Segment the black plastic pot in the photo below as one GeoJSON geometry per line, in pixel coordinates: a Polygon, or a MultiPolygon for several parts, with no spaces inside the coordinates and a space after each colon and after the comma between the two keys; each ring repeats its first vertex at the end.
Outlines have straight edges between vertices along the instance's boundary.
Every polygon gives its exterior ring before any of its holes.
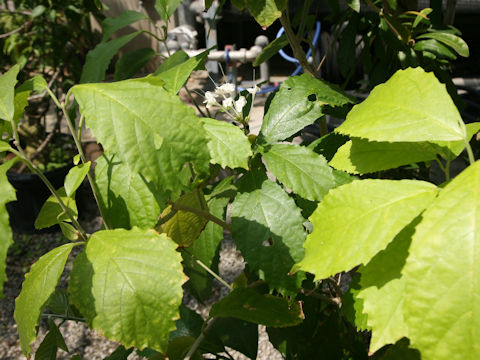
{"type": "MultiPolygon", "coordinates": [[[[39,213],[42,206],[51,194],[49,190],[37,174],[27,174],[7,173],[8,180],[16,190],[17,201],[7,203],[6,207],[9,214],[10,224],[13,230],[18,233],[23,233],[30,234],[40,232],[34,228],[35,219],[39,213]]],[[[52,184],[57,189],[63,186],[65,177],[73,164],[70,164],[44,173],[47,178],[52,184]]],[[[58,230],[58,226],[42,230],[42,232],[49,232],[58,230]]]]}

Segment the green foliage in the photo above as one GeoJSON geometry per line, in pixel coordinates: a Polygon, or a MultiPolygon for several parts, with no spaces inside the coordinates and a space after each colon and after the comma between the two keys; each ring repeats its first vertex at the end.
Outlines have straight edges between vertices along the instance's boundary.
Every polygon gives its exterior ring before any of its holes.
{"type": "Polygon", "coordinates": [[[7,251],[9,247],[13,242],[12,235],[12,231],[9,225],[9,216],[6,210],[5,204],[16,199],[16,195],[15,190],[8,181],[6,173],[15,162],[15,160],[11,160],[0,165],[0,192],[2,196],[0,203],[0,298],[3,298],[3,284],[6,279],[6,263],[7,251]]]}
{"type": "Polygon", "coordinates": [[[212,164],[218,164],[224,168],[229,167],[233,169],[238,167],[241,168],[248,169],[248,159],[253,154],[248,139],[241,130],[241,129],[229,123],[203,117],[202,122],[208,138],[208,146],[212,164]]]}
{"type": "Polygon", "coordinates": [[[68,352],[67,344],[66,345],[62,335],[53,320],[49,319],[49,331],[38,348],[35,354],[35,360],[56,360],[58,348],[68,352]]]}
{"type": "Polygon", "coordinates": [[[70,214],[65,213],[63,209],[57,200],[54,195],[50,196],[47,200],[43,205],[35,221],[35,228],[40,229],[46,228],[54,225],[59,223],[63,221],[71,221],[70,215],[76,219],[78,215],[77,207],[74,199],[66,194],[64,187],[58,190],[58,195],[67,208],[70,214]]]}
{"type": "Polygon", "coordinates": [[[278,185],[266,179],[262,184],[261,188],[240,194],[236,197],[231,209],[232,219],[232,235],[248,264],[259,273],[260,278],[264,279],[269,285],[283,293],[295,293],[303,280],[304,275],[300,273],[289,277],[289,272],[294,263],[301,259],[303,255],[302,245],[305,238],[305,232],[302,225],[304,220],[294,202],[278,185]]]}
{"type": "Polygon", "coordinates": [[[154,50],[150,48],[142,48],[130,52],[122,56],[117,62],[115,67],[114,80],[116,81],[125,80],[130,78],[137,74],[148,62],[155,54],[154,50]]]}
{"type": "Polygon", "coordinates": [[[0,78],[0,118],[6,121],[10,121],[13,118],[15,110],[14,101],[14,89],[17,82],[17,77],[19,70],[19,66],[17,65],[10,69],[7,73],[3,74],[0,78]]]}
{"type": "Polygon", "coordinates": [[[36,339],[36,327],[43,309],[46,303],[55,289],[70,252],[75,245],[74,243],[70,243],[58,247],[44,255],[33,265],[25,277],[20,294],[15,301],[15,312],[14,314],[17,325],[20,338],[20,345],[25,355],[30,354],[30,344],[36,339]]]}
{"type": "Polygon", "coordinates": [[[155,0],[155,8],[158,12],[163,20],[167,23],[168,23],[169,19],[176,9],[180,4],[182,0],[155,0]]]}
{"type": "Polygon", "coordinates": [[[432,73],[426,73],[420,68],[410,68],[405,70],[400,70],[389,80],[384,84],[377,86],[366,100],[352,109],[349,113],[346,120],[337,130],[341,134],[367,139],[371,141],[388,142],[454,141],[465,140],[466,136],[464,124],[456,107],[446,91],[445,86],[438,81],[432,73]]]}
{"type": "Polygon", "coordinates": [[[129,229],[134,226],[142,228],[152,228],[156,223],[166,196],[159,191],[139,174],[131,171],[130,168],[119,161],[113,156],[109,157],[104,155],[96,160],[95,177],[95,182],[99,191],[99,199],[107,224],[114,228],[122,228],[129,229]]]}
{"type": "Polygon", "coordinates": [[[314,227],[313,233],[308,236],[305,245],[305,258],[294,268],[314,273],[317,279],[323,279],[342,271],[347,271],[360,264],[368,262],[374,254],[382,250],[391,242],[397,233],[423,211],[436,196],[438,190],[434,185],[424,182],[408,180],[395,181],[391,180],[360,180],[340,187],[331,191],[318,206],[310,219],[314,227]],[[343,251],[339,252],[340,247],[343,251]]]}
{"type": "Polygon", "coordinates": [[[179,173],[185,163],[192,162],[196,169],[204,171],[210,159],[206,135],[200,120],[196,118],[193,110],[185,105],[173,94],[163,89],[163,80],[150,76],[145,78],[128,80],[112,84],[89,84],[74,86],[73,93],[80,106],[81,113],[85,115],[87,124],[107,151],[115,154],[134,172],[141,173],[144,177],[167,190],[184,190],[179,173]],[[137,99],[141,99],[143,106],[138,106],[137,99]],[[122,126],[118,127],[119,122],[122,126]]]}
{"type": "Polygon", "coordinates": [[[76,191],[83,181],[87,175],[90,170],[91,162],[87,162],[76,166],[69,170],[69,172],[65,178],[64,185],[66,196],[70,197],[74,195],[76,191]]]}
{"type": "Polygon", "coordinates": [[[166,235],[157,233],[152,230],[142,230],[135,228],[131,230],[120,229],[100,231],[91,236],[83,253],[76,258],[69,285],[71,300],[85,317],[89,325],[96,329],[101,330],[111,339],[119,341],[126,347],[134,346],[140,349],[147,347],[160,351],[166,350],[169,332],[175,329],[175,321],[178,316],[178,310],[182,297],[182,284],[186,280],[181,267],[181,257],[175,250],[176,246],[166,235]]]}
{"type": "Polygon", "coordinates": [[[131,24],[144,19],[147,19],[147,16],[139,12],[130,10],[126,10],[121,13],[118,17],[114,18],[107,18],[103,20],[102,25],[102,42],[107,42],[110,38],[116,31],[121,29],[131,24]]]}
{"type": "Polygon", "coordinates": [[[311,75],[305,74],[300,76],[290,78],[282,84],[279,91],[273,99],[262,123],[261,133],[267,143],[274,143],[289,137],[306,126],[312,124],[319,118],[324,115],[323,105],[339,106],[352,102],[350,98],[345,95],[336,87],[321,80],[313,78],[311,75]],[[315,99],[310,100],[311,96],[315,99]]]}
{"type": "Polygon", "coordinates": [[[332,170],[328,165],[324,157],[305,147],[295,145],[277,144],[269,148],[263,153],[266,164],[269,169],[277,178],[281,182],[296,193],[305,198],[314,201],[320,201],[327,192],[336,185],[332,170]]]}

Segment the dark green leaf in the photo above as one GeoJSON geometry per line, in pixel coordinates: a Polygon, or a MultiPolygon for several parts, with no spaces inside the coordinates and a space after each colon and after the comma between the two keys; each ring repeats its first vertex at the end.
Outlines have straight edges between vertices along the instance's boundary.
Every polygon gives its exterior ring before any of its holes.
{"type": "MultiPolygon", "coordinates": [[[[40,229],[46,228],[54,225],[59,223],[63,221],[71,221],[69,216],[65,213],[55,197],[52,194],[43,205],[35,221],[35,228],[40,229]]],[[[78,215],[76,204],[74,199],[66,195],[64,187],[56,191],[62,201],[69,211],[72,216],[76,219],[78,215]]]]}
{"type": "Polygon", "coordinates": [[[81,73],[80,83],[93,83],[103,81],[105,78],[106,71],[112,59],[121,48],[132,40],[142,32],[138,31],[106,42],[99,43],[93,50],[90,50],[87,54],[86,61],[81,73]]]}
{"type": "Polygon", "coordinates": [[[68,350],[62,335],[57,327],[53,321],[54,320],[49,320],[49,331],[45,337],[37,350],[35,354],[35,360],[57,360],[57,352],[58,348],[68,352],[68,350]]]}
{"type": "Polygon", "coordinates": [[[110,18],[108,17],[102,21],[102,42],[106,42],[116,31],[121,29],[127,26],[140,20],[149,18],[146,15],[136,11],[130,10],[124,10],[118,17],[114,18],[110,18]]]}
{"type": "Polygon", "coordinates": [[[258,66],[267,61],[276,54],[287,45],[288,45],[288,40],[285,34],[272,41],[268,46],[266,46],[258,56],[253,63],[253,66],[258,66]]]}
{"type": "Polygon", "coordinates": [[[120,345],[112,354],[105,358],[103,359],[106,360],[127,360],[128,356],[132,353],[134,349],[132,348],[127,349],[122,345],[120,345]]]}
{"type": "Polygon", "coordinates": [[[468,46],[464,40],[458,36],[454,34],[445,32],[441,32],[437,31],[438,32],[431,32],[425,33],[417,37],[417,39],[434,39],[450,47],[457,52],[460,56],[467,57],[469,56],[469,50],[468,46]]]}
{"type": "Polygon", "coordinates": [[[155,8],[160,15],[162,19],[167,24],[171,16],[175,11],[176,9],[180,4],[182,0],[155,0],[155,8]]]}
{"type": "Polygon", "coordinates": [[[417,51],[427,51],[433,54],[437,57],[441,57],[446,58],[450,60],[454,60],[457,58],[454,52],[449,47],[434,39],[428,39],[426,40],[418,41],[413,48],[417,51]]]}
{"type": "Polygon", "coordinates": [[[167,195],[158,190],[140,174],[132,172],[129,167],[123,164],[113,156],[109,157],[104,155],[96,160],[97,164],[95,170],[95,181],[98,187],[99,193],[99,198],[107,223],[114,228],[124,228],[128,229],[134,226],[142,228],[152,228],[156,223],[167,198],[167,195]]]}
{"type": "Polygon", "coordinates": [[[266,281],[269,285],[283,293],[295,293],[304,277],[303,273],[293,276],[289,275],[291,265],[303,257],[303,250],[302,246],[306,235],[303,226],[304,219],[301,215],[300,210],[280,186],[267,179],[259,189],[237,195],[231,209],[232,219],[233,237],[238,247],[251,268],[258,271],[261,278],[266,281]]]}
{"type": "Polygon", "coordinates": [[[358,13],[360,10],[360,0],[346,0],[347,3],[349,7],[350,7],[355,11],[358,13]]]}
{"type": "Polygon", "coordinates": [[[150,48],[142,48],[130,52],[122,56],[117,62],[115,67],[114,80],[117,81],[124,80],[132,77],[138,73],[148,62],[155,54],[154,50],[150,48]]]}
{"type": "Polygon", "coordinates": [[[213,305],[210,311],[210,316],[215,317],[232,317],[258,324],[274,327],[284,327],[297,325],[303,321],[304,316],[299,302],[296,302],[275,296],[269,295],[262,295],[250,288],[236,288],[229,295],[213,305]]]}

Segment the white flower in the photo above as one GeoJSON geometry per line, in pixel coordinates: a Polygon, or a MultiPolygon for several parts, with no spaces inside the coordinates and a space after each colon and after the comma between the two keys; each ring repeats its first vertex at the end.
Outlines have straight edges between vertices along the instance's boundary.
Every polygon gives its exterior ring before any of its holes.
{"type": "Polygon", "coordinates": [[[261,90],[260,89],[258,86],[254,86],[253,88],[247,88],[247,90],[250,94],[254,95],[261,90]]]}
{"type": "Polygon", "coordinates": [[[235,110],[239,113],[241,113],[244,107],[247,103],[247,102],[244,96],[240,96],[238,100],[236,101],[235,102],[235,110]]]}
{"type": "Polygon", "coordinates": [[[222,106],[226,109],[231,108],[233,104],[233,99],[230,97],[223,99],[222,106]]]}
{"type": "Polygon", "coordinates": [[[208,109],[214,106],[218,105],[216,98],[216,96],[213,92],[207,91],[205,94],[205,99],[204,103],[206,104],[206,108],[208,109]]]}
{"type": "Polygon", "coordinates": [[[228,83],[221,85],[222,86],[216,88],[215,92],[218,94],[223,95],[230,95],[234,93],[235,91],[235,85],[230,83],[228,83]]]}

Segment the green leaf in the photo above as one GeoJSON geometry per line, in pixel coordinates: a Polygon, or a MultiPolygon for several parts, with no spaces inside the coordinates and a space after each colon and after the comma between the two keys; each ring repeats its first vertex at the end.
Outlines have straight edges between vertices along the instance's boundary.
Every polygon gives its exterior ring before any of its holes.
{"type": "Polygon", "coordinates": [[[157,69],[154,74],[155,75],[165,72],[175,67],[184,63],[189,60],[189,56],[188,55],[185,51],[181,50],[179,50],[167,58],[162,63],[157,69]]]}
{"type": "Polygon", "coordinates": [[[454,52],[448,47],[444,45],[440,42],[436,40],[432,39],[428,39],[426,40],[419,41],[414,45],[414,50],[419,51],[425,51],[429,52],[433,54],[437,57],[442,57],[447,59],[454,60],[457,58],[454,52]]]}
{"type": "MultiPolygon", "coordinates": [[[[189,211],[178,210],[171,215],[172,207],[170,206],[161,213],[161,218],[169,218],[169,220],[162,224],[161,229],[164,232],[181,247],[187,247],[191,246],[201,233],[208,221],[206,218],[189,211]]],[[[194,209],[208,212],[208,208],[203,195],[199,192],[195,191],[195,192],[185,194],[176,201],[174,205],[176,204],[188,207],[194,209]]]]}
{"type": "Polygon", "coordinates": [[[117,62],[115,67],[114,80],[117,81],[124,80],[132,77],[138,73],[148,62],[152,57],[156,54],[154,50],[150,48],[141,48],[130,52],[122,56],[117,62]]]}
{"type": "Polygon", "coordinates": [[[15,108],[13,120],[17,124],[19,120],[22,116],[25,108],[28,104],[28,99],[32,92],[39,92],[45,90],[48,86],[48,85],[44,78],[40,75],[36,75],[36,76],[26,81],[15,90],[14,106],[15,108]]]}
{"type": "Polygon", "coordinates": [[[450,141],[465,140],[465,129],[458,110],[447,92],[445,85],[440,83],[435,77],[433,73],[427,73],[419,67],[398,71],[385,83],[374,88],[367,99],[359,105],[354,106],[352,110],[348,113],[346,121],[335,130],[339,133],[381,142],[411,142],[434,141],[450,141]]]}
{"type": "Polygon", "coordinates": [[[152,230],[142,230],[135,228],[131,230],[120,229],[100,231],[91,236],[84,252],[76,258],[69,285],[71,300],[85,317],[92,328],[103,331],[109,339],[119,341],[126,347],[134,346],[140,349],[147,347],[163,352],[166,350],[170,331],[175,329],[175,321],[178,317],[178,308],[182,299],[182,284],[186,280],[182,270],[180,253],[176,252],[176,244],[163,234],[159,234],[152,230]]]}
{"type": "Polygon", "coordinates": [[[429,20],[427,16],[434,10],[431,8],[425,8],[418,12],[416,17],[412,25],[412,28],[416,28],[422,21],[423,20],[430,22],[430,18],[429,20]]]}
{"type": "Polygon", "coordinates": [[[425,161],[434,160],[439,152],[438,147],[426,142],[398,142],[394,143],[384,142],[371,142],[364,139],[354,138],[339,148],[337,152],[329,164],[334,168],[345,171],[352,174],[365,174],[399,167],[400,166],[425,161]]]}
{"type": "Polygon", "coordinates": [[[261,133],[264,137],[267,143],[274,143],[280,140],[284,140],[302,129],[306,126],[311,124],[324,115],[322,107],[325,103],[333,106],[342,105],[353,101],[350,98],[342,94],[338,88],[321,80],[315,78],[307,73],[300,76],[291,77],[281,85],[280,89],[273,99],[262,123],[261,133]],[[309,98],[314,95],[315,101],[310,101],[309,98]]]}
{"type": "Polygon", "coordinates": [[[29,354],[30,350],[30,344],[36,339],[36,326],[38,325],[40,316],[46,303],[55,289],[62,273],[67,259],[73,247],[78,244],[70,243],[57,247],[41,257],[30,269],[26,275],[23,283],[21,292],[15,301],[15,310],[14,315],[18,328],[21,348],[25,355],[29,354]]]}
{"type": "Polygon", "coordinates": [[[350,139],[346,136],[336,133],[332,132],[314,141],[307,146],[310,149],[322,155],[329,161],[332,159],[340,147],[346,143],[350,139]]]}
{"type": "Polygon", "coordinates": [[[171,16],[175,11],[180,4],[182,0],[155,0],[155,8],[160,15],[163,21],[168,22],[171,16]]]}
{"type": "Polygon", "coordinates": [[[356,297],[362,301],[362,310],[367,316],[368,328],[372,329],[372,336],[369,351],[374,352],[387,344],[392,344],[409,334],[404,318],[403,307],[405,295],[405,283],[401,273],[407,258],[415,227],[422,218],[419,217],[403,229],[385,249],[374,256],[366,265],[359,268],[361,288],[356,297]]]}
{"type": "Polygon", "coordinates": [[[87,162],[74,167],[70,169],[68,174],[66,176],[64,183],[65,192],[68,197],[72,197],[85,178],[89,171],[90,170],[91,162],[87,162]]]}
{"type": "Polygon", "coordinates": [[[478,294],[480,290],[479,278],[480,234],[480,193],[478,187],[480,180],[480,162],[476,162],[451,181],[440,193],[438,197],[422,215],[422,220],[416,229],[409,251],[407,262],[402,272],[405,283],[404,314],[412,347],[419,349],[423,359],[434,359],[438,360],[449,359],[476,359],[480,357],[480,347],[478,341],[478,335],[480,331],[480,319],[478,309],[478,294]]]}
{"type": "MultiPolygon", "coordinates": [[[[168,360],[184,360],[190,349],[194,345],[196,338],[189,336],[179,337],[174,339],[169,343],[168,348],[166,355],[168,360]]],[[[204,358],[200,352],[197,350],[188,358],[194,360],[203,360],[204,358]]]]}
{"type": "Polygon", "coordinates": [[[295,266],[295,270],[304,270],[315,274],[315,279],[323,279],[343,271],[347,271],[360,264],[365,264],[377,253],[382,250],[390,243],[400,230],[408,224],[425,209],[437,194],[437,188],[432,184],[420,181],[406,180],[397,181],[391,180],[358,180],[332,190],[325,197],[310,218],[314,228],[313,234],[308,235],[305,245],[305,258],[295,266]]]}
{"type": "Polygon", "coordinates": [[[263,295],[250,288],[236,288],[228,295],[213,306],[210,311],[210,316],[215,317],[232,317],[258,324],[274,327],[284,327],[297,325],[303,321],[304,316],[299,302],[292,301],[287,299],[267,294],[263,295]]]}
{"type": "Polygon", "coordinates": [[[260,278],[266,281],[269,285],[283,293],[291,292],[295,293],[304,277],[303,273],[289,276],[289,272],[293,264],[301,259],[303,255],[303,250],[302,246],[306,235],[303,226],[304,219],[301,215],[300,209],[295,205],[294,200],[287,195],[280,186],[271,181],[265,180],[260,189],[238,195],[232,205],[232,236],[245,259],[253,270],[259,271],[260,278]]]}
{"type": "Polygon", "coordinates": [[[0,152],[11,151],[12,149],[8,143],[3,141],[0,141],[0,152]]]}
{"type": "Polygon", "coordinates": [[[134,172],[141,173],[147,180],[152,181],[164,190],[183,190],[180,173],[185,163],[191,162],[198,171],[208,171],[209,156],[206,135],[200,120],[196,117],[193,109],[182,103],[178,97],[162,88],[162,81],[155,77],[150,76],[146,78],[127,80],[111,84],[88,84],[74,86],[73,93],[80,106],[80,111],[86,118],[87,124],[108,153],[114,153],[134,172]],[[164,138],[161,147],[157,147],[160,138],[164,138]]]}
{"type": "MultiPolygon", "coordinates": [[[[55,197],[52,194],[43,205],[35,221],[35,228],[40,229],[46,228],[54,225],[64,221],[70,222],[70,218],[63,210],[55,197]]],[[[62,188],[57,190],[57,193],[64,204],[70,212],[74,217],[76,219],[78,215],[75,199],[67,196],[64,188],[62,188]]]]}
{"type": "MultiPolygon", "coordinates": [[[[431,143],[440,147],[441,148],[437,149],[441,156],[448,160],[452,160],[456,158],[465,148],[465,141],[457,141],[443,142],[440,141],[436,142],[431,143]]],[[[469,142],[473,136],[480,130],[480,122],[477,122],[466,124],[466,131],[467,135],[466,138],[469,142]]]]}
{"type": "Polygon", "coordinates": [[[281,16],[282,11],[286,9],[287,5],[287,0],[245,0],[246,6],[249,10],[252,15],[255,19],[262,27],[266,27],[270,26],[273,22],[281,16]]]}
{"type": "Polygon", "coordinates": [[[74,228],[71,224],[65,222],[61,222],[59,223],[62,233],[68,240],[73,241],[79,240],[80,235],[79,234],[78,230],[74,228]]]}
{"type": "Polygon", "coordinates": [[[20,69],[18,65],[14,65],[12,68],[1,76],[0,77],[0,119],[7,121],[13,119],[15,109],[14,104],[14,89],[17,82],[17,76],[20,69]]]}
{"type": "MultiPolygon", "coordinates": [[[[182,253],[184,261],[184,270],[189,280],[186,285],[191,289],[191,293],[196,296],[199,300],[204,301],[210,298],[211,294],[211,289],[213,278],[209,273],[196,263],[195,259],[197,259],[217,273],[218,267],[220,245],[223,238],[223,228],[219,225],[212,222],[208,222],[201,234],[188,249],[188,254],[186,252],[182,253]],[[194,258],[188,255],[193,254],[194,258]]],[[[229,198],[213,198],[208,202],[208,206],[210,213],[220,219],[224,219],[225,215],[225,208],[229,202],[229,198]]]]}
{"type": "Polygon", "coordinates": [[[33,9],[31,13],[31,17],[33,18],[37,17],[41,15],[45,12],[47,8],[43,5],[39,5],[34,8],[33,9]]]}
{"type": "MultiPolygon", "coordinates": [[[[208,343],[212,342],[216,343],[216,339],[220,338],[224,346],[231,348],[244,354],[251,359],[257,359],[258,343],[258,325],[233,318],[218,318],[213,327],[205,339],[208,343]]],[[[210,347],[203,350],[205,352],[209,352],[210,347]]]]}
{"type": "Polygon", "coordinates": [[[0,299],[3,298],[3,284],[6,280],[6,259],[9,246],[13,243],[12,232],[9,222],[9,216],[5,204],[16,199],[16,191],[8,180],[6,173],[17,160],[15,158],[0,165],[0,194],[2,194],[0,201],[0,299]]]}
{"type": "Polygon", "coordinates": [[[278,144],[272,146],[262,153],[268,168],[279,181],[299,195],[309,200],[320,201],[323,197],[331,188],[335,187],[335,180],[332,174],[332,170],[328,165],[324,157],[305,147],[297,145],[282,144],[278,144]]]}
{"type": "Polygon", "coordinates": [[[104,155],[96,160],[95,175],[95,182],[99,191],[99,198],[107,223],[114,228],[124,228],[129,229],[134,226],[142,228],[152,228],[156,223],[162,207],[164,207],[167,196],[146,180],[140,174],[132,172],[129,167],[116,160],[114,155],[109,157],[104,155]]]}
{"type": "Polygon", "coordinates": [[[282,49],[289,44],[288,40],[285,34],[277,38],[265,47],[262,51],[257,57],[253,63],[254,68],[255,67],[260,65],[275,55],[282,49]]]}
{"type": "Polygon", "coordinates": [[[347,3],[349,7],[353,9],[356,13],[360,12],[360,0],[346,0],[347,3]]]}
{"type": "Polygon", "coordinates": [[[106,42],[99,43],[93,50],[91,50],[87,53],[85,65],[83,66],[80,83],[93,83],[103,81],[105,78],[105,74],[112,59],[122,47],[128,43],[142,32],[138,31],[106,42]]]}
{"type": "Polygon", "coordinates": [[[353,277],[352,281],[350,282],[348,291],[342,295],[342,301],[341,312],[344,317],[359,330],[369,330],[367,323],[368,315],[364,313],[363,306],[363,300],[358,295],[361,289],[360,284],[360,277],[357,273],[357,275],[353,277]]]}
{"type": "Polygon", "coordinates": [[[229,167],[233,169],[238,167],[248,169],[248,158],[253,155],[251,148],[250,142],[241,129],[234,125],[223,121],[206,118],[202,118],[202,122],[208,138],[209,139],[208,146],[212,164],[218,164],[224,168],[229,167]]]}
{"type": "Polygon", "coordinates": [[[144,19],[149,19],[146,15],[136,11],[130,10],[124,10],[119,16],[115,18],[111,18],[107,17],[102,22],[102,42],[106,42],[116,31],[121,29],[131,24],[144,19]]]}
{"type": "Polygon", "coordinates": [[[66,345],[63,337],[55,323],[50,318],[49,323],[49,331],[45,337],[37,350],[35,354],[35,360],[57,360],[57,352],[58,348],[60,348],[68,353],[68,349],[66,345]]]}
{"type": "Polygon", "coordinates": [[[156,75],[165,82],[165,88],[174,93],[178,93],[190,76],[192,72],[201,65],[208,54],[209,50],[207,50],[194,57],[185,59],[184,51],[180,51],[171,56],[176,58],[174,58],[159,67],[153,75],[156,75]]]}
{"type": "Polygon", "coordinates": [[[430,32],[417,36],[417,39],[433,39],[438,41],[450,47],[457,52],[460,56],[467,57],[469,56],[469,49],[467,43],[463,39],[456,35],[451,33],[444,32],[440,32],[430,32]]]}

